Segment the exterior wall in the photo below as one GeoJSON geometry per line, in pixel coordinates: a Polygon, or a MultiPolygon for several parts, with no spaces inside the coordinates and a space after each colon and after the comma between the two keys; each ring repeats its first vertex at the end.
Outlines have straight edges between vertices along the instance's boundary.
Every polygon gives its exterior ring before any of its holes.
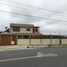
{"type": "MultiPolygon", "coordinates": [[[[32,30],[30,31],[26,31],[27,28],[23,28],[21,27],[19,32],[22,33],[33,33],[33,28],[29,28],[32,30]]],[[[14,32],[12,26],[11,28],[11,32],[14,32]]]]}
{"type": "Polygon", "coordinates": [[[50,39],[42,39],[42,43],[45,47],[46,46],[50,44],[50,39]]]}
{"type": "MultiPolygon", "coordinates": [[[[17,45],[28,46],[48,46],[50,44],[56,46],[60,44],[60,40],[58,39],[52,39],[52,43],[50,39],[17,39],[17,45]]],[[[67,39],[62,39],[61,42],[61,44],[67,44],[67,39]]]]}
{"type": "Polygon", "coordinates": [[[56,45],[60,44],[59,39],[52,39],[52,45],[56,45]]]}
{"type": "Polygon", "coordinates": [[[29,46],[29,39],[17,39],[17,45],[28,46],[29,46]]]}
{"type": "Polygon", "coordinates": [[[13,32],[13,28],[11,26],[10,31],[13,32]]]}
{"type": "Polygon", "coordinates": [[[39,39],[17,39],[17,45],[28,46],[46,46],[50,44],[50,39],[41,39],[43,40],[39,39]]]}
{"type": "MultiPolygon", "coordinates": [[[[3,35],[1,36],[0,34],[0,45],[15,45],[16,43],[16,45],[29,46],[48,46],[50,44],[55,46],[56,45],[60,45],[60,40],[58,39],[17,39],[16,36],[7,35],[3,35]],[[11,44],[11,41],[15,41],[15,44],[11,44]]],[[[67,39],[61,39],[61,43],[62,45],[67,44],[67,39]]]]}
{"type": "Polygon", "coordinates": [[[40,46],[41,44],[41,43],[40,39],[31,39],[31,45],[34,46],[40,46]]]}
{"type": "Polygon", "coordinates": [[[0,36],[0,46],[1,44],[1,34],[0,36]]]}
{"type": "Polygon", "coordinates": [[[30,27],[31,30],[30,31],[26,31],[27,28],[20,28],[20,32],[25,33],[33,33],[33,29],[31,28],[30,27]]]}
{"type": "Polygon", "coordinates": [[[61,43],[63,44],[67,44],[67,39],[61,39],[61,43]]]}

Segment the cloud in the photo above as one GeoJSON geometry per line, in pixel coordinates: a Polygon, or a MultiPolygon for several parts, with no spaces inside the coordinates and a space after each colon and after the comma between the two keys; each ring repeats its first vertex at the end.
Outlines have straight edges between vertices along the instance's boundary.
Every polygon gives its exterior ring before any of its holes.
{"type": "Polygon", "coordinates": [[[40,32],[44,33],[48,32],[46,33],[54,32],[58,32],[56,33],[60,32],[63,33],[67,33],[67,22],[63,22],[67,20],[67,15],[66,17],[67,13],[67,6],[66,8],[67,4],[67,1],[65,0],[27,0],[29,1],[25,0],[14,0],[22,3],[26,3],[24,4],[20,5],[16,3],[12,2],[9,2],[9,5],[13,5],[9,7],[8,6],[1,4],[0,7],[1,10],[3,6],[4,7],[6,8],[2,10],[10,11],[15,13],[19,13],[17,15],[15,14],[3,13],[5,14],[0,14],[0,22],[3,22],[1,23],[0,24],[0,25],[4,24],[13,23],[11,22],[16,23],[29,23],[34,24],[40,26],[40,32]],[[45,8],[43,9],[38,9],[36,8],[38,7],[45,8]],[[33,6],[25,5],[28,4],[33,5],[33,6]],[[52,11],[57,11],[60,13],[54,12],[52,11]],[[17,6],[18,7],[13,7],[13,6],[17,6]],[[32,7],[34,6],[38,6],[37,7],[32,7]],[[50,10],[47,10],[48,9],[50,10]]]}

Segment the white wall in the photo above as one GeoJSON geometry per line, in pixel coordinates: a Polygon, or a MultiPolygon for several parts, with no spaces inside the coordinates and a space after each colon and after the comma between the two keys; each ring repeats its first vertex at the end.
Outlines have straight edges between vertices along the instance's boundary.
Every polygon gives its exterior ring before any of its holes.
{"type": "Polygon", "coordinates": [[[52,39],[52,43],[53,45],[60,44],[59,39],[52,39]]]}
{"type": "Polygon", "coordinates": [[[30,27],[30,31],[25,30],[28,28],[20,28],[20,32],[25,33],[33,33],[33,29],[31,28],[30,27]]]}
{"type": "Polygon", "coordinates": [[[62,44],[67,44],[67,39],[61,39],[62,44]]]}
{"type": "Polygon", "coordinates": [[[31,39],[31,45],[33,46],[37,46],[41,45],[40,39],[31,39]]]}
{"type": "Polygon", "coordinates": [[[17,39],[17,44],[20,45],[25,46],[29,46],[29,39],[17,39]]]}
{"type": "Polygon", "coordinates": [[[45,47],[46,46],[50,44],[50,39],[42,39],[42,43],[45,47]]]}
{"type": "MultiPolygon", "coordinates": [[[[50,39],[17,39],[17,45],[27,46],[31,46],[29,45],[34,46],[48,46],[50,44],[55,45],[53,46],[58,45],[60,44],[60,40],[58,39],[52,39],[52,44],[50,39]]],[[[67,39],[61,39],[61,44],[67,44],[67,39]]]]}

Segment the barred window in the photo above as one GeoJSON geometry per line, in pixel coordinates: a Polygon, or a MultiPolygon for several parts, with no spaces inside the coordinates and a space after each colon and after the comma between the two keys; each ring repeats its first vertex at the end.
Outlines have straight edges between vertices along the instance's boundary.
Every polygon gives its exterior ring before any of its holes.
{"type": "Polygon", "coordinates": [[[29,39],[29,36],[28,35],[24,35],[23,38],[25,39],[29,39]]]}
{"type": "Polygon", "coordinates": [[[21,39],[24,38],[20,35],[19,34],[18,39],[21,39]]]}

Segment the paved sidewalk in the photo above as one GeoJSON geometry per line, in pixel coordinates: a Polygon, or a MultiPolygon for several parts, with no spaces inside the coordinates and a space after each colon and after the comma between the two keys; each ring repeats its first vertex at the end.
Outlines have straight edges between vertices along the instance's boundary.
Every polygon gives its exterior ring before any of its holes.
{"type": "Polygon", "coordinates": [[[14,45],[12,46],[0,46],[0,51],[6,51],[17,50],[28,49],[30,49],[26,47],[28,46],[19,46],[15,45],[17,46],[14,45]]]}
{"type": "Polygon", "coordinates": [[[8,51],[17,50],[30,49],[43,48],[48,46],[28,46],[30,47],[24,46],[12,45],[10,46],[0,46],[0,51],[8,51]]]}

